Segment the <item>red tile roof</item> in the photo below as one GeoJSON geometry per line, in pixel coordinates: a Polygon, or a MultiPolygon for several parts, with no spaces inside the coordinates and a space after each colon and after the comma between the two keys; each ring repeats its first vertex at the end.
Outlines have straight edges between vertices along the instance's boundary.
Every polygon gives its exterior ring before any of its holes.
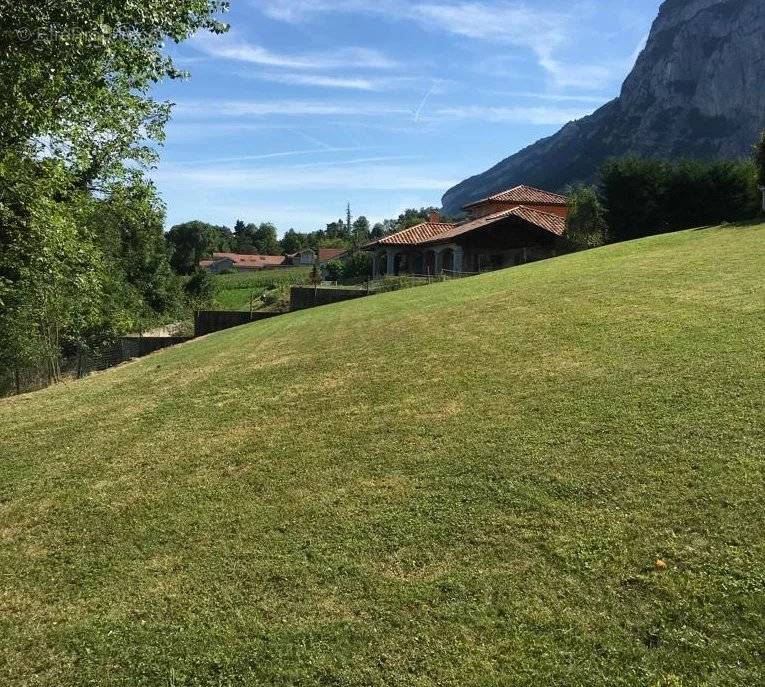
{"type": "Polygon", "coordinates": [[[337,248],[318,248],[318,258],[320,262],[329,261],[334,259],[344,254],[346,251],[345,249],[337,248]]]}
{"type": "Polygon", "coordinates": [[[249,268],[272,267],[282,265],[286,260],[285,256],[277,255],[257,255],[226,253],[213,253],[213,261],[200,261],[200,265],[205,262],[210,264],[217,261],[227,259],[231,260],[236,267],[249,268]]]}
{"type": "Polygon", "coordinates": [[[565,230],[565,219],[557,215],[533,209],[526,206],[521,205],[476,219],[457,224],[435,223],[423,223],[401,231],[368,244],[368,248],[377,245],[430,245],[444,242],[502,220],[512,217],[518,218],[542,230],[561,237],[565,230]]]}
{"type": "Polygon", "coordinates": [[[425,242],[442,234],[456,225],[444,223],[425,222],[406,229],[405,229],[372,242],[367,246],[380,245],[417,245],[425,242]]]}
{"type": "Polygon", "coordinates": [[[540,211],[522,205],[453,226],[450,230],[445,232],[426,243],[439,243],[468,233],[511,217],[516,217],[534,226],[557,236],[563,236],[565,229],[565,219],[557,215],[540,211]]]}
{"type": "Polygon", "coordinates": [[[510,202],[520,204],[528,203],[533,204],[566,205],[566,200],[565,196],[553,193],[525,185],[520,185],[485,198],[465,205],[464,208],[474,207],[474,206],[489,202],[510,202]]]}

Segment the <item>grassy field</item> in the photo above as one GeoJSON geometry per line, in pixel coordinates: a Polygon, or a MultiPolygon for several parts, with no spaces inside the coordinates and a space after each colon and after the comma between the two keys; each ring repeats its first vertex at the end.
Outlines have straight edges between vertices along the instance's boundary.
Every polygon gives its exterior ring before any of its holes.
{"type": "Polygon", "coordinates": [[[0,683],[7,685],[368,685],[747,686],[765,683],[765,506],[763,502],[764,295],[765,225],[687,231],[604,248],[490,274],[298,312],[216,334],[87,379],[0,402],[0,683]]]}
{"type": "Polygon", "coordinates": [[[310,268],[300,267],[292,267],[270,270],[264,270],[259,272],[222,274],[214,276],[216,287],[216,307],[228,310],[249,310],[251,299],[257,309],[261,304],[260,298],[268,290],[279,287],[286,287],[293,284],[300,284],[306,282],[310,273],[310,268]]]}

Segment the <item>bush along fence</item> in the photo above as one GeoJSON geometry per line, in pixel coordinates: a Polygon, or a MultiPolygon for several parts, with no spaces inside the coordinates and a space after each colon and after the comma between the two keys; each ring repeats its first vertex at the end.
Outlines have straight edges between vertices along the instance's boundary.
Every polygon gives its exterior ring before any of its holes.
{"type": "Polygon", "coordinates": [[[49,364],[0,371],[0,397],[39,390],[61,380],[82,378],[92,373],[110,368],[136,358],[142,357],[158,350],[190,340],[193,337],[171,336],[147,336],[129,335],[121,338],[112,344],[96,351],[81,348],[74,353],[64,356],[59,362],[54,373],[49,364]]]}
{"type": "MultiPolygon", "coordinates": [[[[194,336],[149,336],[131,335],[120,338],[117,342],[98,351],[81,350],[62,359],[55,374],[48,365],[11,370],[0,370],[0,397],[42,389],[61,379],[78,379],[154,352],[195,338],[233,327],[282,315],[288,311],[237,311],[201,310],[194,313],[194,336]]],[[[290,310],[299,310],[367,296],[373,294],[413,287],[471,275],[467,273],[445,273],[441,275],[409,275],[387,276],[379,279],[343,285],[305,286],[292,286],[290,292],[290,310]]]]}

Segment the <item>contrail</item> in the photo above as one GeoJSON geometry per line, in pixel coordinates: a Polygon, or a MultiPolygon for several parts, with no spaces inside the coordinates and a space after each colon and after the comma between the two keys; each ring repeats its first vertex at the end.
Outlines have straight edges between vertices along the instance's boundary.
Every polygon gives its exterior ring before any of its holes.
{"type": "Polygon", "coordinates": [[[415,111],[414,116],[414,122],[416,123],[420,121],[422,112],[427,102],[436,89],[440,82],[435,81],[431,87],[425,95],[419,105],[415,111]]]}

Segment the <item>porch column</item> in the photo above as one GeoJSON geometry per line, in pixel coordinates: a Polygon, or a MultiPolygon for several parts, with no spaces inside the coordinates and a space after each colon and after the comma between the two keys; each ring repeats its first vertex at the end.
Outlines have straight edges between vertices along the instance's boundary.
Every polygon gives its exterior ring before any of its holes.
{"type": "Polygon", "coordinates": [[[378,259],[378,255],[377,251],[372,251],[372,278],[376,278],[378,276],[379,268],[378,259]]]}
{"type": "Polygon", "coordinates": [[[388,248],[386,251],[387,257],[387,267],[386,274],[390,276],[395,275],[395,261],[398,251],[392,248],[388,248]]]}
{"type": "Polygon", "coordinates": [[[463,253],[463,249],[461,246],[455,245],[452,250],[453,250],[453,271],[458,274],[462,272],[463,253]]]}
{"type": "Polygon", "coordinates": [[[434,271],[436,275],[440,275],[443,270],[443,248],[433,248],[434,256],[434,271]]]}

